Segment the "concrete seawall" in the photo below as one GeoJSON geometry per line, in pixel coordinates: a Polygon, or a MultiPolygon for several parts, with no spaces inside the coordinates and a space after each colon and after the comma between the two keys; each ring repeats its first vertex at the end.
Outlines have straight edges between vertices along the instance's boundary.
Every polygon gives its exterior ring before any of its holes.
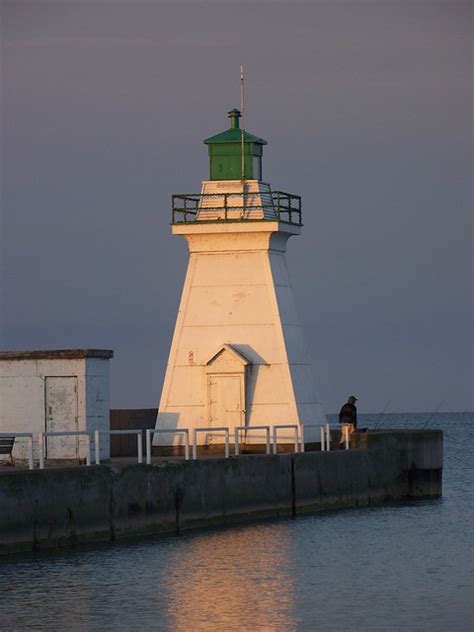
{"type": "Polygon", "coordinates": [[[0,553],[75,545],[79,542],[114,539],[132,535],[179,532],[185,529],[210,525],[223,525],[256,518],[295,515],[305,512],[427,497],[440,497],[442,489],[443,436],[440,430],[386,431],[358,435],[355,449],[291,454],[242,456],[228,459],[220,458],[165,462],[153,465],[106,465],[31,471],[3,472],[0,476],[0,553]]]}

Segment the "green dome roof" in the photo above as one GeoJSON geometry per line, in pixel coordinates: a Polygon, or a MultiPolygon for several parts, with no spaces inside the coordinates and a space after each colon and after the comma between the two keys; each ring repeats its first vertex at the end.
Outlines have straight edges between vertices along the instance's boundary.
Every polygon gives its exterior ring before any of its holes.
{"type": "MultiPolygon", "coordinates": [[[[241,115],[240,111],[236,109],[232,109],[228,114],[231,121],[231,127],[225,131],[205,139],[204,139],[203,143],[207,144],[222,143],[232,143],[241,142],[242,132],[239,126],[239,119],[241,115]]],[[[266,145],[267,141],[244,130],[244,142],[248,142],[257,143],[261,145],[266,145]]]]}
{"type": "MultiPolygon", "coordinates": [[[[239,128],[235,129],[230,129],[215,135],[203,140],[203,143],[208,144],[221,143],[225,143],[229,142],[233,143],[237,142],[241,142],[242,131],[239,128]]],[[[257,143],[262,145],[266,145],[267,141],[248,132],[244,130],[244,142],[250,142],[257,143]]]]}

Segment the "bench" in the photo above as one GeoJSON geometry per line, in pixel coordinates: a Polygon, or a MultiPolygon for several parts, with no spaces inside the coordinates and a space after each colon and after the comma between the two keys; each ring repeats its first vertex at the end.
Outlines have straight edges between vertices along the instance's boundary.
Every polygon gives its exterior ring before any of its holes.
{"type": "Polygon", "coordinates": [[[15,436],[0,436],[0,455],[5,455],[9,454],[11,461],[11,465],[14,465],[12,453],[13,448],[15,440],[15,436]]]}

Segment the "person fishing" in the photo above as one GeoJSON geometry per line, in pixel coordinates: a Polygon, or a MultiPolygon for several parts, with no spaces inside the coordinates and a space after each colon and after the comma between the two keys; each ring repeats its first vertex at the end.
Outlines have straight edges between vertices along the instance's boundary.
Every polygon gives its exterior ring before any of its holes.
{"type": "Polygon", "coordinates": [[[357,408],[354,402],[358,401],[355,396],[351,395],[348,398],[346,403],[341,408],[339,414],[339,422],[341,425],[341,435],[339,445],[340,447],[344,447],[344,440],[345,432],[347,432],[349,436],[357,430],[357,408]]]}

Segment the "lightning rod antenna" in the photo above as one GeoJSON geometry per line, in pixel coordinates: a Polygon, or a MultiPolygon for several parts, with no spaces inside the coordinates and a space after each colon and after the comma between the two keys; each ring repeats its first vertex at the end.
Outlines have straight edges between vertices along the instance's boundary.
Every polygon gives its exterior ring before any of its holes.
{"type": "Polygon", "coordinates": [[[241,119],[242,123],[241,128],[241,179],[243,180],[245,176],[245,168],[244,145],[244,68],[242,64],[240,67],[240,101],[241,119]]]}

